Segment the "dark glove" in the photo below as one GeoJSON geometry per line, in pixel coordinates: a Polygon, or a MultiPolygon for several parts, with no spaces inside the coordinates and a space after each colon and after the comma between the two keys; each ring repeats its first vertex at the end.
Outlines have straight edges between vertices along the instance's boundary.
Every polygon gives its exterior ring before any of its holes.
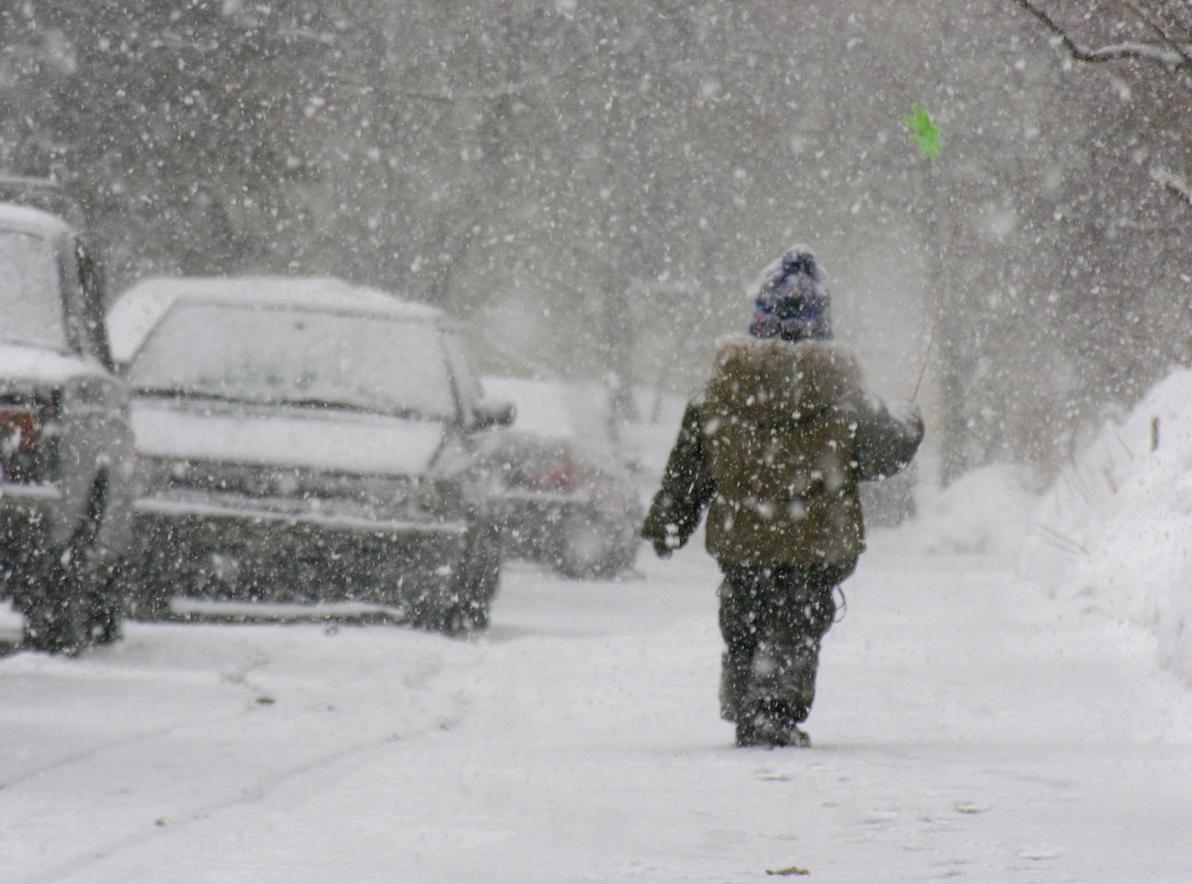
{"type": "Polygon", "coordinates": [[[652,545],[655,553],[661,559],[667,559],[672,555],[673,551],[666,538],[658,538],[652,541],[652,545]]]}

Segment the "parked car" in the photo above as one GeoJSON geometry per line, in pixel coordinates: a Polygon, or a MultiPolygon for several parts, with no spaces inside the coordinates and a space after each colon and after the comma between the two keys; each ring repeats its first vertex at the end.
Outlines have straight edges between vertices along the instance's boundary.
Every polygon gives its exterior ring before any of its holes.
{"type": "Polygon", "coordinates": [[[486,391],[514,404],[517,416],[514,428],[493,434],[485,443],[484,463],[496,482],[506,555],[547,563],[569,577],[612,577],[632,567],[639,545],[638,532],[643,514],[635,483],[611,434],[604,391],[597,386],[507,378],[485,378],[486,391]]]}
{"type": "Polygon", "coordinates": [[[484,627],[499,583],[500,555],[498,528],[474,465],[475,433],[513,419],[508,405],[488,405],[451,324],[440,311],[335,280],[252,278],[146,279],[122,295],[108,315],[109,328],[133,395],[132,418],[138,444],[134,566],[146,588],[133,610],[152,617],[168,613],[171,594],[230,600],[309,602],[350,600],[374,602],[421,626],[453,631],[484,627]]]}
{"type": "Polygon", "coordinates": [[[0,591],[24,617],[24,646],[49,652],[76,653],[91,643],[113,641],[119,634],[118,566],[128,541],[133,457],[125,387],[114,374],[103,323],[103,284],[100,260],[81,229],[59,216],[33,207],[64,199],[48,182],[5,179],[0,184],[0,256],[0,460],[0,591]]]}

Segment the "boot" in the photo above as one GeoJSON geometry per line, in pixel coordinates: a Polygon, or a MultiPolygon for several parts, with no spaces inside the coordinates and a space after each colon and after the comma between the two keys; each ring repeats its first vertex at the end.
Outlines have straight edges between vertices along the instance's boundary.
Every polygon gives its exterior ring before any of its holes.
{"type": "Polygon", "coordinates": [[[736,723],[736,744],[741,747],[785,747],[808,748],[811,746],[810,736],[791,720],[777,720],[764,715],[756,714],[740,716],[736,723]]]}

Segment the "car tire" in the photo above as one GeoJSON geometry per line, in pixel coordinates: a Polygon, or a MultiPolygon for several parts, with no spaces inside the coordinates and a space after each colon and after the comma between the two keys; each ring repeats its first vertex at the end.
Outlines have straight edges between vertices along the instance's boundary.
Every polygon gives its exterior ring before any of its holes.
{"type": "Polygon", "coordinates": [[[457,572],[456,582],[447,614],[446,631],[453,634],[466,633],[486,629],[489,624],[491,605],[499,588],[502,557],[502,543],[499,529],[494,524],[478,524],[473,527],[469,534],[466,552],[462,566],[457,572]]]}
{"type": "MultiPolygon", "coordinates": [[[[78,537],[64,549],[47,556],[40,587],[28,596],[28,604],[24,612],[26,621],[22,646],[31,650],[73,656],[78,654],[91,644],[111,642],[119,637],[120,611],[118,602],[109,595],[111,588],[111,572],[102,562],[98,550],[86,543],[87,537],[78,537]]],[[[90,533],[81,529],[80,534],[90,533]]]]}
{"type": "Polygon", "coordinates": [[[84,518],[65,547],[48,553],[41,559],[38,585],[27,587],[21,611],[26,617],[22,646],[31,650],[74,656],[90,645],[112,643],[120,637],[122,601],[118,593],[119,566],[107,556],[99,541],[100,529],[106,510],[106,478],[100,477],[96,482],[84,518]]]}
{"type": "Polygon", "coordinates": [[[581,579],[610,579],[622,573],[630,567],[636,557],[638,543],[636,537],[627,539],[619,535],[619,529],[595,513],[577,510],[561,519],[556,547],[552,559],[557,570],[564,576],[581,579]]]}
{"type": "Polygon", "coordinates": [[[36,587],[32,587],[22,600],[21,613],[26,617],[21,645],[25,649],[53,654],[75,655],[82,651],[89,642],[90,601],[91,585],[83,567],[71,561],[73,554],[70,549],[48,554],[46,565],[36,587]]]}
{"type": "Polygon", "coordinates": [[[124,581],[127,574],[124,559],[113,561],[106,561],[99,567],[99,580],[95,583],[89,612],[88,633],[91,642],[96,645],[109,645],[121,640],[123,632],[122,628],[125,605],[124,581]]]}
{"type": "Polygon", "coordinates": [[[501,541],[499,529],[492,525],[474,525],[469,532],[464,556],[454,570],[451,586],[446,595],[446,599],[435,604],[425,602],[414,606],[413,624],[417,627],[451,635],[465,634],[486,629],[489,624],[491,604],[499,588],[501,564],[501,541]]]}

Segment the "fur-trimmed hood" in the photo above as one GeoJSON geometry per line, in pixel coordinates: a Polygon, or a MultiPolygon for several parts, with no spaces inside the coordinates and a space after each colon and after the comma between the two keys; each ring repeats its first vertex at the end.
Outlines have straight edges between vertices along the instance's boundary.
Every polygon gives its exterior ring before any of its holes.
{"type": "Polygon", "coordinates": [[[761,423],[792,423],[830,407],[857,403],[862,396],[862,373],[860,361],[851,349],[836,342],[815,340],[792,343],[778,339],[762,339],[735,334],[719,342],[706,395],[708,401],[720,404],[732,403],[733,410],[744,419],[761,423]]]}

